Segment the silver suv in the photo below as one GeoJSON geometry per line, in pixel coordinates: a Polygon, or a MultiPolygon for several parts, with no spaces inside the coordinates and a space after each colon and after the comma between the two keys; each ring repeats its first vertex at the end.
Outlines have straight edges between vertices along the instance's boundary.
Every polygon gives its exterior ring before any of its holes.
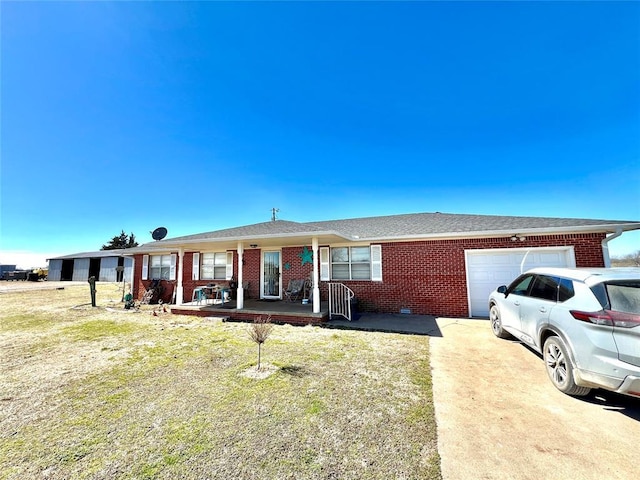
{"type": "Polygon", "coordinates": [[[489,295],[490,322],[494,334],[501,338],[515,337],[543,355],[548,375],[552,382],[560,391],[573,396],[584,396],[593,388],[599,388],[640,398],[640,268],[535,268],[519,276],[508,286],[501,286],[489,295]]]}

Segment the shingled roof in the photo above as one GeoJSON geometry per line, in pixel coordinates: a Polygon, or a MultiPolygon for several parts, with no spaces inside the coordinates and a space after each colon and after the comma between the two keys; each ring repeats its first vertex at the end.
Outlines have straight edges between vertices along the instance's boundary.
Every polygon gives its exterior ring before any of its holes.
{"type": "Polygon", "coordinates": [[[136,250],[140,250],[151,247],[156,248],[184,243],[247,241],[253,239],[290,239],[316,236],[351,241],[389,241],[407,239],[416,239],[470,237],[484,237],[519,234],[560,234],[584,232],[599,232],[610,233],[640,229],[640,221],[632,221],[539,217],[451,214],[435,212],[436,213],[417,213],[301,223],[283,220],[278,220],[167,239],[143,245],[136,250]]]}
{"type": "Polygon", "coordinates": [[[420,213],[316,222],[311,224],[323,230],[336,230],[346,236],[369,240],[413,237],[446,236],[467,236],[471,234],[495,234],[501,232],[508,234],[519,233],[543,233],[577,231],[615,232],[619,228],[624,230],[640,229],[640,222],[627,221],[540,217],[503,216],[461,214],[420,213]]]}

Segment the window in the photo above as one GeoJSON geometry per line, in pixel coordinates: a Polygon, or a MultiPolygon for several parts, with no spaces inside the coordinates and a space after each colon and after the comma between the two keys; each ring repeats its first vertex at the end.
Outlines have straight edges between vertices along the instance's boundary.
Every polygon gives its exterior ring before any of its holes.
{"type": "Polygon", "coordinates": [[[371,279],[371,252],[369,246],[363,247],[340,247],[331,249],[331,278],[337,280],[367,280],[371,279]]]}
{"type": "Polygon", "coordinates": [[[227,265],[227,252],[220,252],[216,253],[202,253],[202,263],[200,275],[200,278],[204,280],[214,279],[218,280],[222,280],[226,279],[227,265]]]}
{"type": "Polygon", "coordinates": [[[610,309],[616,311],[634,314],[640,314],[640,283],[631,281],[629,282],[620,281],[618,282],[611,282],[606,285],[606,289],[610,300],[610,309]]]}
{"type": "Polygon", "coordinates": [[[534,276],[530,275],[526,275],[517,279],[509,286],[507,294],[519,295],[523,296],[526,295],[532,280],[534,276]]]}
{"type": "Polygon", "coordinates": [[[575,294],[574,286],[572,281],[564,278],[559,278],[559,293],[558,302],[564,302],[573,297],[575,294]]]}
{"type": "Polygon", "coordinates": [[[172,255],[150,255],[150,267],[151,279],[160,279],[167,280],[171,279],[172,261],[172,255]]]}
{"type": "Polygon", "coordinates": [[[558,293],[558,285],[556,280],[552,277],[543,275],[539,275],[535,280],[531,289],[530,296],[535,298],[547,300],[552,301],[557,301],[558,293]]]}
{"type": "Polygon", "coordinates": [[[383,282],[383,274],[382,245],[374,245],[367,246],[347,247],[320,247],[319,251],[320,281],[341,280],[368,280],[376,282],[383,282]]]}

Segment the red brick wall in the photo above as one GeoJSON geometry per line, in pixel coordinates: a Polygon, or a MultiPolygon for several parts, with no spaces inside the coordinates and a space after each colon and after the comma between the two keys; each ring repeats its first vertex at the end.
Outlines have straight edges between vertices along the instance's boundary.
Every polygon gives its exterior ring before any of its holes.
{"type": "MultiPolygon", "coordinates": [[[[303,246],[298,247],[282,248],[282,262],[283,266],[281,279],[283,292],[287,288],[290,280],[297,279],[306,279],[312,274],[313,264],[308,262],[302,265],[302,259],[299,255],[303,252],[303,246]],[[288,270],[286,267],[287,263],[289,266],[288,270]]],[[[311,251],[311,246],[307,246],[307,250],[311,251]]]]}
{"type": "MultiPolygon", "coordinates": [[[[536,247],[561,246],[574,246],[577,267],[603,267],[604,263],[601,241],[605,238],[605,234],[574,234],[576,235],[528,236],[525,242],[513,242],[508,238],[382,243],[383,282],[359,281],[342,281],[356,293],[359,311],[398,313],[403,308],[409,308],[413,314],[426,314],[440,316],[469,316],[468,307],[464,250],[475,249],[536,247]]],[[[311,274],[312,265],[307,263],[303,266],[299,255],[304,247],[282,248],[282,285],[284,290],[292,278],[305,278],[311,274]],[[283,268],[288,262],[290,269],[283,268]]],[[[261,249],[249,249],[244,251],[243,281],[250,282],[249,289],[244,298],[259,298],[261,249]]],[[[192,281],[193,253],[187,252],[184,256],[184,300],[189,301],[196,286],[205,285],[211,280],[192,281]]],[[[151,281],[141,281],[142,255],[137,255],[135,260],[134,289],[134,298],[140,299],[151,281]]],[[[327,300],[327,282],[320,282],[321,300],[327,300]]],[[[234,251],[234,279],[238,278],[238,256],[234,251]]]]}
{"type": "MultiPolygon", "coordinates": [[[[245,298],[257,298],[259,294],[260,258],[260,250],[254,249],[244,251],[243,283],[249,282],[248,290],[245,291],[245,298]]],[[[193,280],[193,256],[194,252],[185,252],[184,256],[183,279],[183,297],[184,301],[190,301],[192,297],[194,289],[199,286],[204,286],[210,283],[227,283],[226,281],[216,280],[193,280]]],[[[134,298],[141,299],[147,289],[151,283],[151,280],[141,281],[142,273],[142,261],[143,255],[135,255],[135,266],[133,292],[134,298]]],[[[237,252],[234,252],[234,264],[233,271],[234,278],[237,282],[238,276],[238,257],[237,252]]],[[[176,267],[176,276],[178,272],[180,260],[178,256],[176,267]]],[[[165,283],[178,283],[176,282],[162,282],[165,283]]]]}
{"type": "MultiPolygon", "coordinates": [[[[249,286],[248,291],[245,291],[245,298],[259,298],[260,294],[260,273],[261,251],[260,249],[246,249],[243,254],[243,282],[249,282],[249,286]]],[[[238,259],[236,254],[234,258],[234,274],[237,279],[237,263],[238,259]]]]}
{"type": "MultiPolygon", "coordinates": [[[[605,238],[605,234],[584,234],[580,235],[526,237],[527,241],[514,243],[509,238],[402,242],[382,244],[383,282],[357,281],[341,281],[353,290],[357,298],[359,311],[398,313],[401,308],[409,308],[413,314],[424,314],[440,316],[460,316],[465,317],[469,316],[466,280],[465,259],[464,250],[475,249],[538,247],[574,245],[575,249],[576,267],[603,267],[604,263],[601,241],[605,238]]],[[[327,287],[325,282],[321,282],[321,299],[327,299],[327,287]]]]}
{"type": "MultiPolygon", "coordinates": [[[[142,271],[143,255],[135,255],[134,260],[134,272],[132,290],[133,299],[141,300],[145,293],[150,287],[152,283],[152,279],[146,280],[142,280],[142,271]]],[[[160,284],[163,291],[161,297],[160,297],[164,303],[171,303],[174,291],[177,285],[177,281],[168,281],[162,280],[160,284]]]]}

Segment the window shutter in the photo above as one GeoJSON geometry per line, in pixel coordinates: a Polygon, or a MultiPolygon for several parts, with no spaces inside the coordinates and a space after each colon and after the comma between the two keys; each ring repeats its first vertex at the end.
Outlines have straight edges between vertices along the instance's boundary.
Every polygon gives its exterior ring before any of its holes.
{"type": "Polygon", "coordinates": [[[149,259],[149,255],[143,255],[142,270],[142,280],[146,280],[148,279],[149,259]]]}
{"type": "Polygon", "coordinates": [[[322,247],[319,249],[320,263],[320,281],[329,281],[330,279],[329,247],[322,247]]]}
{"type": "Polygon", "coordinates": [[[200,254],[199,252],[195,252],[194,254],[193,252],[192,273],[192,280],[198,280],[200,279],[199,270],[200,254]]]}
{"type": "Polygon", "coordinates": [[[177,254],[171,254],[171,258],[170,275],[170,280],[175,280],[176,278],[176,268],[177,258],[177,254]]]}
{"type": "Polygon", "coordinates": [[[233,276],[233,252],[227,252],[226,267],[226,280],[230,280],[233,276]]]}
{"type": "Polygon", "coordinates": [[[371,281],[382,281],[382,270],[381,245],[371,245],[371,281]]]}

